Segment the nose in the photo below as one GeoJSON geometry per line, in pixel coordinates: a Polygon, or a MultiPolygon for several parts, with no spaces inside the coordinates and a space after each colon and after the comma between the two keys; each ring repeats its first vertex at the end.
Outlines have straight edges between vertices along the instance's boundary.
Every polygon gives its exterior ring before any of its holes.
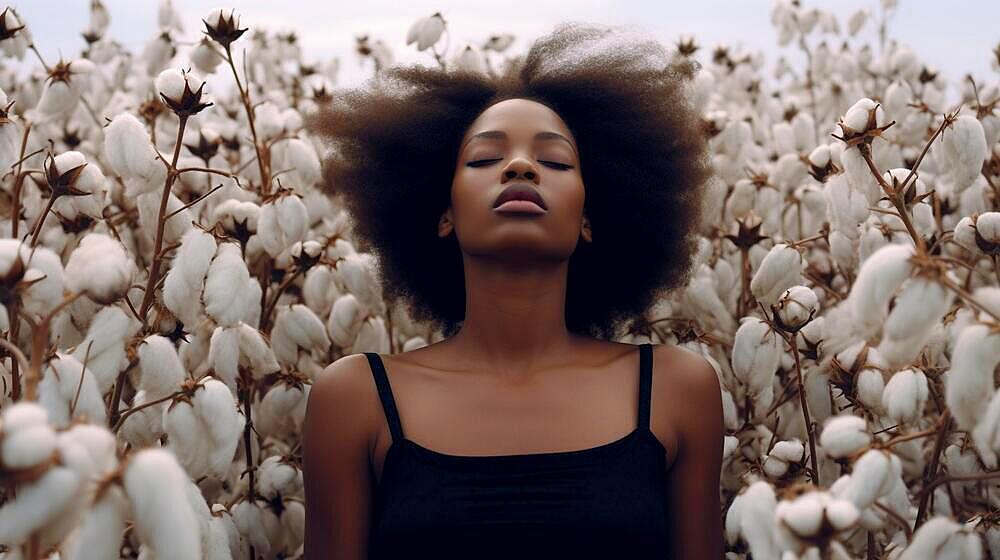
{"type": "Polygon", "coordinates": [[[523,157],[516,157],[503,169],[503,178],[502,182],[506,182],[521,177],[533,183],[537,184],[539,179],[539,175],[530,161],[523,157]]]}

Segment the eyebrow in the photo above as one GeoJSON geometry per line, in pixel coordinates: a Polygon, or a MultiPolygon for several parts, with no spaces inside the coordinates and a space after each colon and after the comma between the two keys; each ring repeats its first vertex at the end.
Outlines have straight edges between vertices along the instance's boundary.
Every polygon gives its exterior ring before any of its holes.
{"type": "MultiPolygon", "coordinates": [[[[489,130],[477,133],[472,136],[462,145],[461,150],[474,139],[479,138],[501,139],[506,140],[508,137],[504,131],[498,130],[489,130]]],[[[561,139],[569,144],[575,153],[576,149],[575,145],[565,136],[559,133],[550,131],[543,131],[535,134],[534,139],[539,140],[561,139]]]]}

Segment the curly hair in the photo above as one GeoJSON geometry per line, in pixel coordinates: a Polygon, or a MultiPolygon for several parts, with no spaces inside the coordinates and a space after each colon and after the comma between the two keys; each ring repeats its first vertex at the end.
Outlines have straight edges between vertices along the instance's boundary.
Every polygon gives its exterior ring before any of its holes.
{"type": "Polygon", "coordinates": [[[499,74],[416,65],[390,67],[359,88],[335,90],[332,101],[308,118],[307,126],[328,149],[323,166],[323,188],[330,197],[339,197],[350,217],[359,250],[374,253],[386,299],[407,303],[412,319],[432,324],[449,337],[458,330],[466,312],[463,261],[456,235],[437,237],[437,220],[450,204],[450,189],[460,142],[473,121],[492,104],[511,98],[525,98],[544,104],[559,114],[577,141],[585,192],[585,210],[594,235],[592,243],[579,243],[569,261],[566,303],[566,328],[575,333],[613,340],[623,325],[641,315],[662,296],[688,281],[704,184],[711,172],[705,136],[686,92],[694,64],[672,56],[657,40],[635,40],[593,49],[582,57],[574,57],[574,50],[619,37],[620,28],[565,22],[534,42],[525,56],[515,58],[499,74]]]}

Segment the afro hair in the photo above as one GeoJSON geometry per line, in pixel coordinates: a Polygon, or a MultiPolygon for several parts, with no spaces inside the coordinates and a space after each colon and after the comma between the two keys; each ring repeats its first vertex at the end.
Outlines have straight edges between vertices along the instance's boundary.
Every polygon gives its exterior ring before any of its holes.
{"type": "Polygon", "coordinates": [[[611,41],[625,36],[618,28],[566,21],[533,43],[526,55],[513,59],[500,73],[413,65],[386,68],[359,88],[335,90],[331,100],[308,119],[307,126],[325,147],[323,188],[328,195],[339,200],[351,218],[358,249],[375,255],[385,297],[391,302],[404,301],[413,320],[429,323],[450,337],[465,318],[464,264],[456,236],[437,237],[438,218],[450,206],[450,187],[460,143],[472,122],[489,106],[509,98],[528,98],[550,107],[562,118],[577,141],[585,194],[585,211],[594,233],[593,242],[579,244],[570,259],[567,283],[566,322],[569,331],[606,339],[616,338],[622,326],[644,314],[659,298],[688,281],[700,217],[703,186],[711,173],[702,121],[687,96],[694,63],[672,53],[654,39],[611,41]]]}

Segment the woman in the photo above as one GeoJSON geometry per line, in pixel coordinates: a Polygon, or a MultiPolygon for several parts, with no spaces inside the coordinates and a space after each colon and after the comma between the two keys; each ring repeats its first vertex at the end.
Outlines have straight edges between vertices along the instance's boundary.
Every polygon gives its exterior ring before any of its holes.
{"type": "Polygon", "coordinates": [[[690,66],[674,62],[656,40],[629,41],[582,54],[573,50],[618,37],[610,28],[563,23],[497,76],[416,66],[389,69],[368,89],[347,91],[309,125],[334,147],[325,166],[326,185],[354,218],[359,248],[377,254],[385,297],[406,302],[413,318],[441,327],[445,340],[400,354],[357,353],[337,359],[314,384],[307,407],[303,445],[307,513],[305,549],[307,559],[414,558],[721,558],[722,541],[719,481],[723,434],[720,386],[713,368],[700,356],[670,344],[622,344],[608,340],[687,277],[707,167],[704,134],[684,94],[690,66]]]}

